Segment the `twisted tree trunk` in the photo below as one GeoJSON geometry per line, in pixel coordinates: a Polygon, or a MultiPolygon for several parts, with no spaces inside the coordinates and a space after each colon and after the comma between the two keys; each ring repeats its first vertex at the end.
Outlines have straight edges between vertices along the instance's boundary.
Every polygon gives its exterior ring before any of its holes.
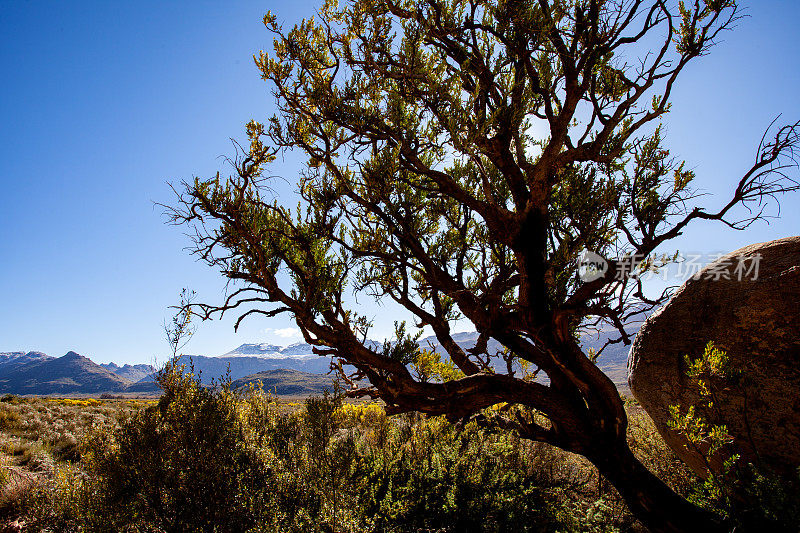
{"type": "Polygon", "coordinates": [[[721,533],[729,530],[718,516],[691,503],[679,495],[651,472],[634,456],[627,444],[605,448],[588,457],[606,479],[616,488],[634,516],[654,533],[700,532],[705,533],[721,533]]]}

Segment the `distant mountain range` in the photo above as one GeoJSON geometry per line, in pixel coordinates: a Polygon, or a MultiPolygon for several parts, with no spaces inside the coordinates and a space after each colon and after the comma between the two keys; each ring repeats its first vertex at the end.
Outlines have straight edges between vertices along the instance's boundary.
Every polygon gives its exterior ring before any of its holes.
{"type": "MultiPolygon", "coordinates": [[[[313,346],[306,343],[297,343],[284,347],[264,343],[260,344],[243,344],[231,351],[218,357],[222,358],[243,357],[257,357],[263,359],[274,359],[283,360],[288,358],[295,359],[320,358],[313,351],[313,346]]],[[[364,343],[367,347],[374,349],[380,349],[383,344],[376,341],[368,340],[364,343]]]]}
{"type": "Polygon", "coordinates": [[[112,362],[113,363],[100,364],[100,366],[110,371],[119,376],[132,382],[137,382],[148,376],[152,375],[156,369],[153,366],[145,364],[140,364],[134,365],[126,364],[121,367],[112,362]]]}
{"type": "MultiPolygon", "coordinates": [[[[90,394],[124,392],[129,393],[152,394],[159,390],[154,380],[154,368],[149,365],[117,365],[113,363],[98,364],[72,351],[56,359],[40,352],[0,352],[0,393],[43,395],[60,394],[90,394]]],[[[275,389],[278,394],[302,395],[320,392],[331,384],[330,369],[330,358],[315,355],[310,344],[299,343],[284,347],[268,344],[244,344],[225,354],[216,357],[184,355],[179,358],[179,363],[191,367],[205,385],[228,376],[235,387],[261,380],[265,388],[275,389]]],[[[598,360],[599,367],[622,389],[627,389],[626,376],[628,346],[620,343],[608,346],[598,360]]],[[[615,332],[601,332],[583,338],[584,349],[599,349],[615,332]]],[[[476,331],[453,334],[454,340],[464,349],[472,348],[477,340],[476,331]]],[[[434,336],[419,340],[420,346],[445,353],[434,336]]],[[[502,350],[502,345],[491,339],[486,350],[492,354],[502,350]]],[[[380,347],[379,342],[367,341],[370,347],[380,347]]],[[[629,335],[635,335],[637,328],[630,328],[629,335]]]]}
{"type": "Polygon", "coordinates": [[[38,352],[23,353],[19,352],[0,354],[0,392],[9,392],[17,394],[88,394],[123,391],[131,382],[107,369],[72,351],[59,358],[54,358],[38,352]]]}

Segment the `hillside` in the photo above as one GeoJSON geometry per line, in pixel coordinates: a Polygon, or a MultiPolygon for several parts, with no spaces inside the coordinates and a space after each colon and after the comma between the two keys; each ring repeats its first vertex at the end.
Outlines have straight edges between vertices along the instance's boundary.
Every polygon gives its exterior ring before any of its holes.
{"type": "Polygon", "coordinates": [[[26,352],[19,351],[21,352],[6,352],[0,353],[0,375],[5,372],[8,372],[12,370],[32,363],[36,363],[53,358],[43,353],[34,351],[26,352]]]}
{"type": "Polygon", "coordinates": [[[259,381],[265,391],[269,391],[277,395],[286,396],[303,396],[317,394],[322,394],[325,389],[332,391],[333,381],[330,376],[285,369],[280,369],[260,372],[232,381],[232,388],[240,388],[249,384],[258,385],[259,381]]]}
{"type": "MultiPolygon", "coordinates": [[[[269,358],[254,356],[224,356],[214,357],[190,355],[181,356],[178,360],[178,364],[184,365],[188,369],[193,366],[194,373],[200,377],[203,384],[210,385],[212,381],[222,379],[230,370],[230,378],[234,380],[265,371],[287,369],[316,374],[324,374],[329,371],[330,359],[310,354],[310,355],[278,358],[269,358]]],[[[148,374],[137,383],[153,382],[153,374],[148,374]]]]}
{"type": "Polygon", "coordinates": [[[152,374],[155,370],[152,365],[142,364],[133,365],[127,364],[119,366],[112,362],[110,363],[100,364],[100,366],[127,380],[133,382],[137,382],[152,374]]]}
{"type": "Polygon", "coordinates": [[[4,393],[45,395],[50,394],[115,392],[124,391],[131,382],[98,365],[89,359],[71,351],[59,358],[39,358],[11,368],[0,368],[0,392],[4,393]]]}

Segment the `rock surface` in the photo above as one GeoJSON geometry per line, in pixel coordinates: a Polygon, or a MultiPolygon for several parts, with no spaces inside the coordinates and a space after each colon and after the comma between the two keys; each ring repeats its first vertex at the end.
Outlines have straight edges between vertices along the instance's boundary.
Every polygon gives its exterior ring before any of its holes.
{"type": "Polygon", "coordinates": [[[707,471],[700,454],[688,449],[684,438],[668,428],[669,406],[678,404],[686,408],[699,399],[686,375],[685,357],[698,358],[709,340],[728,353],[733,367],[742,370],[746,377],[742,384],[722,391],[716,402],[721,419],[711,421],[726,424],[736,447],[747,461],[756,462],[758,458],[780,475],[795,475],[800,461],[800,237],[789,237],[765,243],[751,245],[720,258],[684,284],[661,310],[645,321],[633,344],[628,361],[628,380],[633,394],[653,419],[658,430],[673,449],[696,473],[705,476],[707,471]],[[748,269],[757,263],[758,273],[737,270],[742,257],[748,269]]]}

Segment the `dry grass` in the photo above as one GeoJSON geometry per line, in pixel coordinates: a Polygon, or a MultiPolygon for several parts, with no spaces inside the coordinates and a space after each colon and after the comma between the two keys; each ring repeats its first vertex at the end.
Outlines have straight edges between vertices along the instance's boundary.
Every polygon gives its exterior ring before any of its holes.
{"type": "Polygon", "coordinates": [[[697,478],[689,468],[683,463],[666,443],[657,431],[651,418],[636,402],[630,401],[627,406],[629,421],[628,438],[631,449],[643,464],[678,493],[685,496],[688,494],[691,485],[697,482],[697,478]]]}
{"type": "MultiPolygon", "coordinates": [[[[82,484],[78,482],[82,474],[81,450],[91,435],[110,435],[118,425],[119,420],[153,402],[148,400],[48,398],[3,399],[0,403],[0,530],[21,514],[52,513],[52,509],[25,509],[26,502],[37,500],[36,493],[58,492],[60,496],[46,501],[71,502],[71,498],[63,498],[82,484]]],[[[540,443],[517,441],[512,445],[528,458],[520,463],[563,488],[563,504],[575,514],[603,528],[602,524],[615,523],[624,531],[640,531],[614,489],[597,474],[597,470],[583,458],[540,443]]],[[[629,440],[634,453],[655,473],[679,492],[685,494],[694,477],[660,438],[647,414],[634,402],[629,402],[629,440]]],[[[370,436],[376,428],[385,427],[383,410],[379,404],[365,404],[354,402],[344,404],[336,414],[343,419],[346,431],[357,431],[365,442],[380,435],[370,436]]],[[[269,403],[280,413],[300,416],[303,409],[299,402],[271,399],[269,403]]],[[[411,414],[393,420],[399,427],[407,423],[411,430],[418,415],[411,414]]]]}
{"type": "Polygon", "coordinates": [[[97,432],[110,432],[117,426],[120,419],[150,403],[142,400],[116,400],[41,398],[23,398],[7,396],[0,401],[0,517],[6,520],[19,514],[30,500],[33,492],[56,479],[63,468],[80,468],[81,446],[89,434],[97,432]]]}

